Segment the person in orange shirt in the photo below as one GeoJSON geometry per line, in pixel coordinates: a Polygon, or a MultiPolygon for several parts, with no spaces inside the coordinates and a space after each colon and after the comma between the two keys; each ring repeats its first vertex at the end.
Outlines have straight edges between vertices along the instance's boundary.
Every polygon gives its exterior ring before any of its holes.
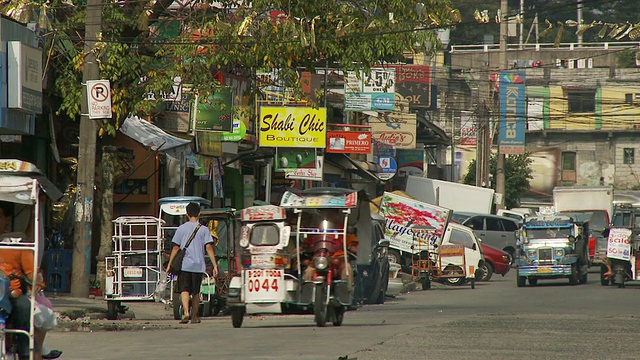
{"type": "MultiPolygon", "coordinates": [[[[30,250],[19,250],[3,249],[0,245],[0,269],[7,275],[24,275],[28,278],[33,278],[34,269],[34,253],[30,250]]],[[[30,323],[30,314],[31,302],[24,292],[20,279],[12,279],[10,287],[10,298],[13,308],[9,318],[13,328],[29,331],[30,323]]],[[[13,204],[11,203],[0,201],[0,234],[6,233],[13,217],[13,204]]],[[[27,335],[18,335],[17,342],[17,346],[18,354],[20,359],[29,359],[29,341],[27,335]]],[[[38,349],[38,345],[43,343],[46,332],[40,331],[36,329],[36,346],[35,359],[42,359],[42,355],[38,349]]],[[[38,291],[41,289],[34,289],[38,291]]]]}

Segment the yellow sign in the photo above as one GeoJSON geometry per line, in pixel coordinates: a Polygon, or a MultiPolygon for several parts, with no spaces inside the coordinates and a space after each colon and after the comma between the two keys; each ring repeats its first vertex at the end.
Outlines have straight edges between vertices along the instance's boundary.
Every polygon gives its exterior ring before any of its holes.
{"type": "Polygon", "coordinates": [[[260,107],[259,114],[259,145],[265,147],[291,147],[326,148],[326,108],[298,107],[260,107]]]}

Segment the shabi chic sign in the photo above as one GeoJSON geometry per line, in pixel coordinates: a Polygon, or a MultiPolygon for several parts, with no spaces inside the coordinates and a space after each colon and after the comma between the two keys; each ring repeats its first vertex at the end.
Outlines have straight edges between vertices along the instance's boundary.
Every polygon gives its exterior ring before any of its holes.
{"type": "Polygon", "coordinates": [[[298,107],[274,107],[262,106],[259,111],[259,145],[265,147],[290,147],[323,148],[326,146],[326,108],[298,107]]]}
{"type": "Polygon", "coordinates": [[[112,118],[112,106],[110,86],[110,80],[92,80],[90,81],[86,81],[88,107],[89,119],[108,119],[112,118]]]}

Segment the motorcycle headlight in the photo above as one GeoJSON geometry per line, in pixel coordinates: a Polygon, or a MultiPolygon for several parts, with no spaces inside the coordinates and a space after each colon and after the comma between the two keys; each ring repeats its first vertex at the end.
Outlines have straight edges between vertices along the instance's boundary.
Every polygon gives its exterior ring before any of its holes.
{"type": "Polygon", "coordinates": [[[317,270],[323,270],[327,268],[329,264],[329,261],[327,257],[316,257],[314,260],[314,264],[317,270]]]}

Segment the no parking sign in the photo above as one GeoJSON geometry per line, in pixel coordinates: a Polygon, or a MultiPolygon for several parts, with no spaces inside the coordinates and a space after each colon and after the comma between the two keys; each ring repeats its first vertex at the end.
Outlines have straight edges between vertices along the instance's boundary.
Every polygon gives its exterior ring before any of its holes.
{"type": "Polygon", "coordinates": [[[89,119],[105,119],[112,118],[112,106],[110,84],[109,80],[92,80],[86,82],[89,119]]]}

